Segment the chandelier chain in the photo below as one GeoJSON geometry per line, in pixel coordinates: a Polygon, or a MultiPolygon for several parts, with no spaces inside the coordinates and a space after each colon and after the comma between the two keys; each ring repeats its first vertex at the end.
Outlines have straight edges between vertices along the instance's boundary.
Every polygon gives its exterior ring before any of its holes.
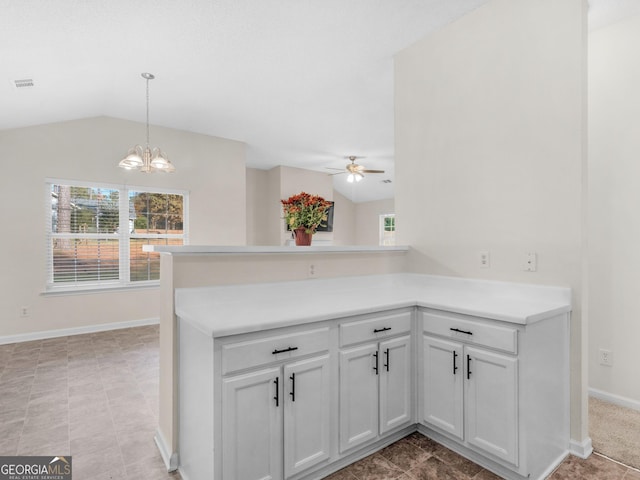
{"type": "Polygon", "coordinates": [[[147,148],[149,148],[150,142],[150,137],[149,116],[149,78],[146,78],[146,144],[147,148]]]}

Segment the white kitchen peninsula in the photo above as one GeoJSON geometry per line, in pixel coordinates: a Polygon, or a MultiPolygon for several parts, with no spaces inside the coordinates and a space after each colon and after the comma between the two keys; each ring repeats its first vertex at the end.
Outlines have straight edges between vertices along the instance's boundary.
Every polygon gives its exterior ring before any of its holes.
{"type": "Polygon", "coordinates": [[[509,479],[544,478],[569,452],[569,339],[570,289],[404,273],[175,289],[175,309],[179,331],[179,464],[184,480],[318,479],[416,430],[430,437],[504,477],[509,479]]]}

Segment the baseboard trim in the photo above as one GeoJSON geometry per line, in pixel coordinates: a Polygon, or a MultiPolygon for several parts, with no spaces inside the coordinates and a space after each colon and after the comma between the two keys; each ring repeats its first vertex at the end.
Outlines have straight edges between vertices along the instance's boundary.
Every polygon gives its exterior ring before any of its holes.
{"type": "Polygon", "coordinates": [[[21,334],[4,336],[0,336],[0,345],[14,343],[18,343],[53,338],[91,333],[128,328],[150,325],[154,325],[159,324],[159,318],[150,318],[146,319],[101,324],[62,329],[43,331],[21,334]]]}
{"type": "Polygon", "coordinates": [[[635,410],[640,411],[640,402],[632,399],[614,394],[597,389],[593,388],[589,388],[588,391],[589,396],[596,398],[600,400],[620,406],[628,408],[635,410]]]}
{"type": "Polygon", "coordinates": [[[587,437],[586,439],[580,442],[573,440],[570,441],[570,453],[580,458],[585,459],[589,457],[593,452],[591,437],[587,437]]]}
{"type": "Polygon", "coordinates": [[[178,456],[177,452],[169,453],[169,450],[162,434],[160,430],[157,430],[154,439],[164,463],[169,473],[178,469],[178,456]]]}

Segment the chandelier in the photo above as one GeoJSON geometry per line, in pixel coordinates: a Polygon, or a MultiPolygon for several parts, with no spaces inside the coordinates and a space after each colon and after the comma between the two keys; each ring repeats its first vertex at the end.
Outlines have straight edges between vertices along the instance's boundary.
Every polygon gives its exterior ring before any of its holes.
{"type": "Polygon", "coordinates": [[[150,73],[142,73],[141,75],[146,81],[146,148],[137,145],[128,151],[126,156],[119,162],[119,167],[129,170],[137,169],[144,173],[165,172],[171,173],[175,171],[175,168],[166,155],[158,148],[151,149],[149,139],[149,81],[156,77],[150,73]]]}

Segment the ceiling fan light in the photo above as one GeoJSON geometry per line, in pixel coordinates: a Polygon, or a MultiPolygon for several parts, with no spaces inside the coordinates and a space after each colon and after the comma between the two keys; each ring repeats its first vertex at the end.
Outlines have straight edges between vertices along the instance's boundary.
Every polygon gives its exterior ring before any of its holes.
{"type": "Polygon", "coordinates": [[[354,175],[355,179],[356,182],[360,182],[364,177],[362,174],[358,173],[354,175]]]}
{"type": "Polygon", "coordinates": [[[354,182],[355,178],[355,177],[351,172],[347,177],[347,182],[352,183],[354,182]]]}

